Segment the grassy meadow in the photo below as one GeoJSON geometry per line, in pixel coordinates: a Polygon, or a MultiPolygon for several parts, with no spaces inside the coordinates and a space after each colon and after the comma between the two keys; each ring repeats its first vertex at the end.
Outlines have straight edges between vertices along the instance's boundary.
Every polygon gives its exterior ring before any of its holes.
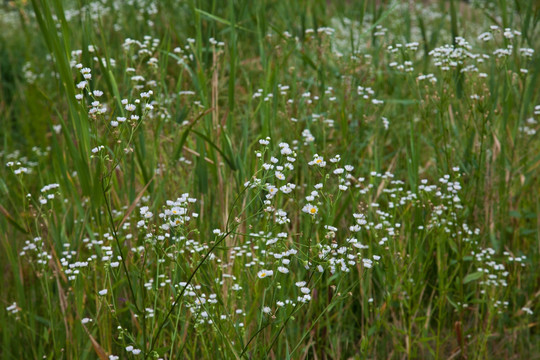
{"type": "Polygon", "coordinates": [[[0,359],[540,359],[540,4],[534,0],[329,1],[229,0],[14,0],[0,5],[0,359]]]}

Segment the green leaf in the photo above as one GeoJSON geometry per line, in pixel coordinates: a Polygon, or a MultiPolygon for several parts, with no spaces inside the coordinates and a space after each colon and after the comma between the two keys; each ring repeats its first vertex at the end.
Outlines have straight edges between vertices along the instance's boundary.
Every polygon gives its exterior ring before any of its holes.
{"type": "Polygon", "coordinates": [[[227,20],[212,14],[200,9],[196,8],[195,11],[200,14],[210,19],[229,26],[233,26],[236,28],[249,32],[253,33],[255,32],[247,28],[240,26],[236,24],[231,24],[231,22],[227,20]]]}
{"type": "Polygon", "coordinates": [[[204,140],[220,154],[229,166],[233,171],[237,170],[233,160],[228,157],[215,143],[205,135],[197,131],[193,130],[190,131],[199,137],[204,140]]]}
{"type": "Polygon", "coordinates": [[[463,284],[466,284],[472,281],[478,280],[479,279],[483,276],[483,272],[479,272],[481,271],[477,272],[476,272],[466,275],[463,281],[463,284]]]}
{"type": "Polygon", "coordinates": [[[198,120],[204,116],[212,111],[212,109],[208,109],[208,110],[201,114],[189,124],[187,128],[183,133],[181,138],[173,154],[172,161],[177,161],[181,153],[183,147],[191,130],[198,120]]]}

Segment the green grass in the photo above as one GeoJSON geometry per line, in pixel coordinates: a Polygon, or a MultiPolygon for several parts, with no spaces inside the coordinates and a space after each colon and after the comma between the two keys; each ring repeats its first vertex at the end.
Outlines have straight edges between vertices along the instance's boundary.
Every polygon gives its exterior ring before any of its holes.
{"type": "Polygon", "coordinates": [[[84,1],[14,1],[0,6],[0,156],[0,261],[3,273],[0,290],[0,359],[263,359],[493,359],[539,358],[540,164],[538,135],[540,114],[540,8],[535,1],[367,1],[346,2],[308,1],[84,1]]]}

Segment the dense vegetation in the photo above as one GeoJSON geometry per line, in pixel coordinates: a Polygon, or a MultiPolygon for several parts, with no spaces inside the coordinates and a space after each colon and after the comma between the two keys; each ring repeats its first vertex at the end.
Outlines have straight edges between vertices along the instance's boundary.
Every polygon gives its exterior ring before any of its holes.
{"type": "Polygon", "coordinates": [[[407,359],[534,359],[540,354],[539,310],[540,284],[540,146],[538,134],[540,114],[540,8],[536,1],[470,1],[277,1],[33,0],[2,3],[0,14],[0,259],[1,266],[0,351],[1,359],[407,359]]]}

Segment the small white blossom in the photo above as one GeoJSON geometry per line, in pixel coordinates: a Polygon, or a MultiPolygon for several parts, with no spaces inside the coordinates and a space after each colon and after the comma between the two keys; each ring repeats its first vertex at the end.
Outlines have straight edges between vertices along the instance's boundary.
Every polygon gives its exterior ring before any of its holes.
{"type": "Polygon", "coordinates": [[[262,279],[273,275],[273,271],[271,270],[262,270],[258,272],[257,275],[260,279],[262,279]]]}

